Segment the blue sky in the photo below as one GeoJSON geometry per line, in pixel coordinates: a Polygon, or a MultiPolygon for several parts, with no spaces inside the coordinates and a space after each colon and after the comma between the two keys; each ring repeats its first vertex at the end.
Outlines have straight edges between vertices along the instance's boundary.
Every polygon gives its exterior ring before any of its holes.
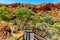
{"type": "Polygon", "coordinates": [[[27,3],[36,4],[46,3],[50,3],[48,2],[53,3],[60,2],[60,0],[0,0],[0,4],[1,3],[9,4],[17,2],[23,3],[27,3]]]}

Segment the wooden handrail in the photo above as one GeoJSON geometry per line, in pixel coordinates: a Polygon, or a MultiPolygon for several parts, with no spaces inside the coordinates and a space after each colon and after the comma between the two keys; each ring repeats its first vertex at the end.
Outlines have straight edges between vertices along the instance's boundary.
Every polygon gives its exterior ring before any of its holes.
{"type": "Polygon", "coordinates": [[[33,30],[34,34],[36,34],[38,36],[43,38],[47,40],[45,37],[45,35],[41,34],[41,32],[44,33],[38,28],[34,28],[33,30]]]}

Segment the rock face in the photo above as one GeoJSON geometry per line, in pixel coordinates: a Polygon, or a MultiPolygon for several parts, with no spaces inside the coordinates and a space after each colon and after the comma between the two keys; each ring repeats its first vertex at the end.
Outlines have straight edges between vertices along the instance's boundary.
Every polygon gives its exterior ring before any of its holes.
{"type": "Polygon", "coordinates": [[[55,6],[56,8],[60,9],[60,3],[56,3],[55,6]]]}

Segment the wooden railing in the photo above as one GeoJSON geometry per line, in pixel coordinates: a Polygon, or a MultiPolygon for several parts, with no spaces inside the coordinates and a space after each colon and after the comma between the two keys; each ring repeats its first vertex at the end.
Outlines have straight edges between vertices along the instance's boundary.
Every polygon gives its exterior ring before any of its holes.
{"type": "MultiPolygon", "coordinates": [[[[32,32],[34,35],[34,40],[47,40],[46,36],[44,31],[43,31],[38,28],[33,27],[32,29],[33,31],[32,32]]],[[[31,31],[29,31],[30,29],[27,31],[31,33],[31,31]]],[[[25,31],[26,31],[26,30],[25,29],[25,31]]],[[[29,40],[30,40],[30,39],[29,38],[29,40]]]]}
{"type": "Polygon", "coordinates": [[[33,36],[39,40],[41,39],[42,40],[42,39],[47,40],[45,36],[43,31],[42,31],[38,28],[34,28],[33,31],[35,35],[33,36]]]}

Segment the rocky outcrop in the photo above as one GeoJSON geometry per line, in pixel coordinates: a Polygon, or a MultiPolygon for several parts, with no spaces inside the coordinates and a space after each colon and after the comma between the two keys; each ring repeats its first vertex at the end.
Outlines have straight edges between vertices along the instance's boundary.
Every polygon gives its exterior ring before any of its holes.
{"type": "Polygon", "coordinates": [[[56,3],[55,6],[56,8],[60,9],[60,3],[56,3]]]}

